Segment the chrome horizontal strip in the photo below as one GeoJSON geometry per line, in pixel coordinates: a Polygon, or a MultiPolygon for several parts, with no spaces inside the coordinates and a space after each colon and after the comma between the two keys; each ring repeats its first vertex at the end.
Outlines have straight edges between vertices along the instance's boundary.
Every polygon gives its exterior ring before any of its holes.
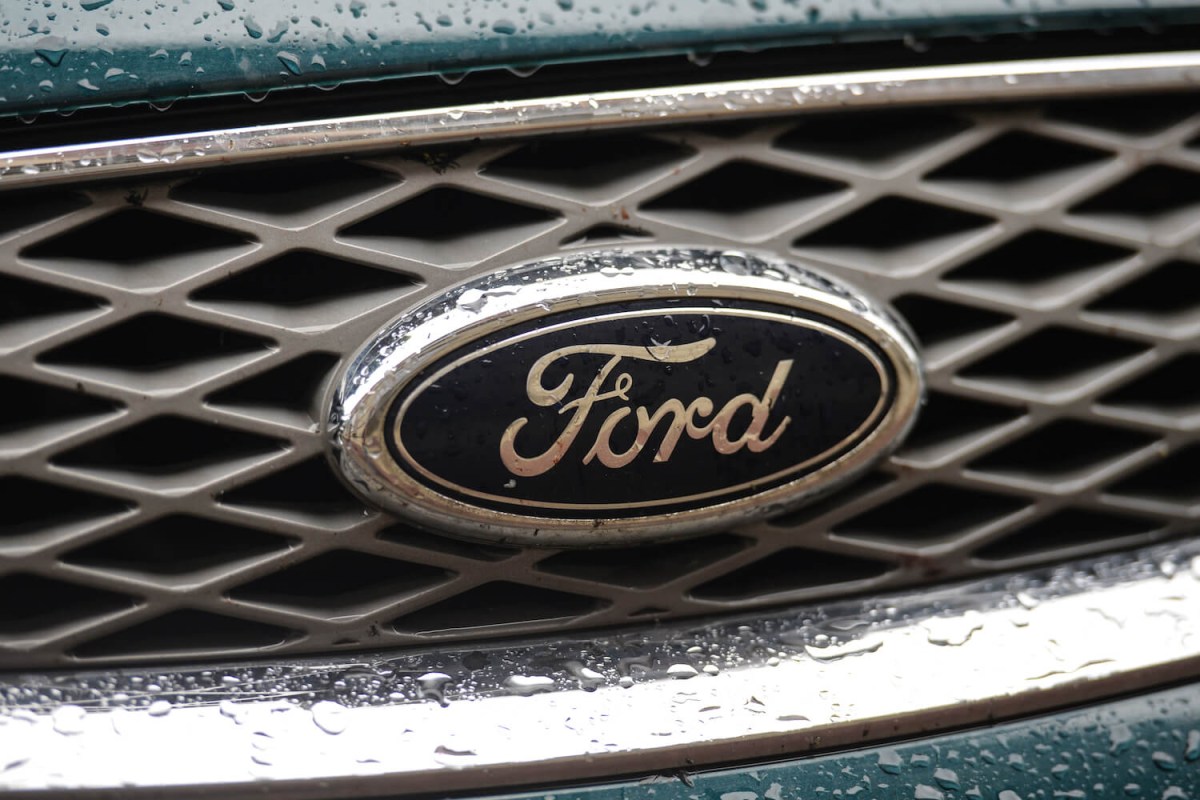
{"type": "Polygon", "coordinates": [[[761,116],[837,108],[869,108],[913,103],[1012,100],[1126,91],[1160,91],[1193,87],[1200,83],[1200,51],[1047,59],[838,73],[565,96],[515,102],[497,102],[402,112],[99,142],[65,147],[49,147],[0,153],[0,189],[67,180],[75,181],[302,156],[357,153],[404,146],[424,146],[476,138],[490,139],[549,132],[563,133],[627,126],[761,116]]]}
{"type": "Polygon", "coordinates": [[[291,798],[437,792],[663,770],[737,759],[765,758],[943,729],[1056,707],[1198,674],[1200,663],[1200,542],[1192,542],[918,593],[779,612],[764,617],[688,627],[656,627],[589,638],[443,651],[235,666],[6,676],[0,686],[0,787],[16,792],[121,791],[121,796],[254,797],[275,789],[291,798]]]}

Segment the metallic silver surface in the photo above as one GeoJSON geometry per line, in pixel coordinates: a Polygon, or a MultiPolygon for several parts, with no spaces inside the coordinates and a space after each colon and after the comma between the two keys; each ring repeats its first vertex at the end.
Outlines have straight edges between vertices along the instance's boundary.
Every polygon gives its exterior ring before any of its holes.
{"type": "Polygon", "coordinates": [[[780,611],[709,625],[665,626],[520,644],[286,661],[269,665],[231,664],[184,668],[6,676],[0,684],[0,786],[13,793],[120,792],[120,796],[296,797],[382,795],[479,788],[701,766],[708,763],[794,754],[977,723],[1195,676],[1200,663],[1200,544],[1192,542],[931,590],[780,611]]]}
{"type": "Polygon", "coordinates": [[[1193,534],[1199,499],[1197,363],[1200,305],[1192,288],[1200,259],[1200,120],[1193,95],[1170,95],[1159,102],[1112,97],[1066,103],[823,114],[745,124],[527,141],[223,171],[110,185],[12,192],[0,199],[0,383],[7,410],[0,430],[0,600],[0,645],[2,669],[157,663],[443,645],[737,613],[1021,568],[1193,534]],[[340,485],[326,459],[323,396],[349,356],[391,319],[458,284],[514,264],[604,248],[635,247],[764,251],[861,288],[912,325],[926,372],[929,402],[902,448],[842,492],[795,513],[680,542],[593,553],[470,545],[419,533],[368,507],[340,485]],[[121,359],[154,350],[146,364],[121,359]]]}
{"type": "MultiPolygon", "coordinates": [[[[791,263],[736,250],[636,250],[585,252],[508,268],[475,279],[435,297],[389,324],[348,364],[332,403],[330,434],[341,473],[368,501],[435,530],[449,530],[471,538],[547,546],[584,546],[667,539],[780,514],[859,475],[895,449],[911,427],[923,397],[922,380],[914,344],[887,312],[857,291],[791,263]],[[387,451],[389,412],[401,392],[427,368],[468,343],[553,314],[632,301],[693,299],[738,302],[761,302],[819,320],[832,320],[878,347],[890,365],[882,367],[881,380],[895,380],[883,393],[891,399],[862,441],[824,467],[769,490],[733,500],[717,494],[706,507],[663,513],[651,507],[635,517],[612,517],[602,509],[568,508],[551,517],[495,511],[460,500],[421,483],[387,451]]],[[[490,398],[478,398],[482,410],[490,398]]],[[[739,369],[736,361],[725,369],[739,369]]]]}
{"type": "Polygon", "coordinates": [[[123,176],[301,156],[360,153],[404,146],[418,147],[478,138],[489,140],[542,133],[562,133],[639,125],[690,122],[842,108],[874,108],[886,105],[1042,98],[1102,92],[1157,91],[1192,87],[1200,78],[1200,52],[1186,52],[1067,58],[865,71],[566,96],[544,99],[447,107],[374,116],[339,118],[275,125],[205,131],[0,153],[0,188],[123,176]]]}

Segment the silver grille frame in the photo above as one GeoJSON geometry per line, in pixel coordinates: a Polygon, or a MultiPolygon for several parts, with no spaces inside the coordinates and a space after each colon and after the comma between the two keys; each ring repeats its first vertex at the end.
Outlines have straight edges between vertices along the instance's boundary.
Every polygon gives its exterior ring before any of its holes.
{"type": "MultiPolygon", "coordinates": [[[[408,151],[362,159],[351,189],[333,201],[274,215],[196,199],[196,178],[170,174],[137,187],[102,185],[86,188],[88,204],[1,234],[0,275],[105,299],[105,311],[56,313],[5,336],[0,374],[112,400],[121,410],[72,422],[38,443],[20,433],[3,441],[6,471],[49,485],[131,500],[136,510],[78,521],[6,539],[5,577],[32,575],[42,582],[132,598],[134,605],[97,610],[84,596],[76,620],[3,635],[0,660],[6,667],[149,661],[169,658],[317,652],[625,625],[644,616],[677,617],[739,611],[839,594],[880,591],[1183,535],[1193,531],[1193,502],[1105,492],[1195,441],[1192,418],[1098,404],[1098,399],[1190,352],[1193,320],[1167,324],[1085,310],[1086,305],[1156,271],[1171,258],[1200,259],[1188,217],[1153,224],[1088,217],[1069,209],[1134,176],[1152,161],[1190,176],[1200,174],[1196,114],[1139,136],[1011,108],[964,109],[965,128],[876,165],[775,144],[803,119],[766,121],[731,136],[708,129],[648,131],[639,136],[677,154],[596,186],[580,188],[486,169],[528,144],[480,145],[447,158],[435,151],[419,161],[408,151]],[[393,521],[351,502],[330,514],[281,509],[266,501],[228,503],[228,493],[304,464],[325,464],[319,390],[305,410],[212,402],[208,397],[298,359],[327,351],[349,353],[400,311],[474,274],[595,243],[571,243],[599,226],[647,232],[636,244],[744,247],[779,252],[860,285],[885,303],[910,295],[1001,316],[1002,323],[926,350],[929,385],[942,395],[1020,411],[1006,422],[988,427],[974,442],[900,450],[876,476],[832,502],[787,520],[751,526],[721,539],[712,561],[651,584],[622,586],[546,565],[564,557],[548,550],[522,550],[501,559],[422,538],[380,539],[393,521]],[[299,540],[213,569],[174,576],[74,563],[59,558],[158,518],[180,512],[299,540]],[[260,353],[190,362],[164,377],[46,362],[44,356],[150,314],[161,314],[275,342],[260,353]],[[62,455],[169,415],[288,444],[223,458],[174,479],[61,462],[62,455]],[[942,280],[944,275],[1032,229],[1127,249],[1131,254],[1069,281],[1037,303],[1015,293],[942,280]],[[29,255],[120,210],[219,228],[247,241],[182,261],[168,257],[129,270],[97,258],[29,255]],[[456,255],[419,242],[386,243],[341,232],[437,189],[547,212],[545,218],[456,242],[456,255]],[[1131,342],[1142,350],[1049,392],[1015,382],[963,377],[958,371],[1065,321],[1072,331],[1131,342]],[[285,307],[264,310],[245,297],[198,300],[194,296],[298,250],[322,253],[392,280],[384,287],[316,303],[300,313],[285,307]],[[889,263],[827,245],[793,247],[793,241],[857,213],[885,195],[901,195],[913,204],[977,215],[986,223],[948,236],[919,241],[915,251],[889,263]],[[1046,482],[1035,474],[969,468],[978,459],[1065,417],[1115,431],[1145,432],[1151,441],[1121,449],[1089,475],[1046,482]],[[1057,190],[1041,198],[1042,184],[1005,192],[924,177],[1013,132],[1105,153],[1098,163],[1055,177],[1057,190]],[[424,578],[356,603],[280,601],[239,596],[239,588],[331,553],[348,551],[399,570],[416,564],[424,578]],[[749,164],[836,188],[714,222],[713,214],[646,207],[724,165],[749,164]],[[913,542],[897,536],[838,531],[848,520],[911,493],[921,482],[975,497],[1017,497],[1020,507],[975,518],[959,530],[913,542]],[[571,614],[451,630],[387,625],[498,581],[549,599],[591,598],[571,614]],[[972,557],[980,548],[1067,507],[1153,519],[1152,531],[988,561],[972,557]],[[213,624],[237,619],[273,630],[248,646],[85,650],[84,645],[183,610],[203,612],[213,624]],[[868,568],[833,584],[787,586],[738,598],[694,590],[797,549],[868,568]]],[[[1178,87],[1194,57],[1175,54],[1104,62],[1137,66],[1119,80],[1088,59],[996,69],[986,65],[948,71],[950,86],[970,72],[1004,97],[1058,80],[1050,94],[1101,86],[1178,87]],[[1024,83],[1005,80],[1011,74],[1038,76],[1024,83]]],[[[837,76],[803,80],[844,87],[828,97],[867,97],[837,76]]],[[[910,101],[928,100],[932,77],[909,97],[910,101]]],[[[898,102],[899,88],[879,93],[876,102],[898,102]]]]}

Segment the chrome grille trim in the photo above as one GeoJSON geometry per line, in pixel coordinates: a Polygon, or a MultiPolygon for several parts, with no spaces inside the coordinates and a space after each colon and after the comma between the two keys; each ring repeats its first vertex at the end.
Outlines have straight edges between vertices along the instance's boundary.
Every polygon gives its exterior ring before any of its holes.
{"type": "Polygon", "coordinates": [[[1191,542],[937,589],[777,612],[707,625],[654,627],[583,637],[446,650],[165,669],[8,676],[0,681],[0,785],[10,791],[37,793],[120,792],[122,797],[158,796],[257,797],[276,788],[294,797],[412,794],[570,780],[800,753],[984,722],[1195,676],[1200,663],[1200,543],[1191,542]]]}
{"type": "Polygon", "coordinates": [[[0,195],[0,385],[10,413],[0,418],[0,501],[0,664],[6,669],[288,655],[497,638],[638,624],[647,618],[697,617],[926,584],[1195,534],[1200,398],[1193,392],[1200,299],[1192,292],[1200,202],[1200,123],[1193,96],[1173,95],[1155,112],[1112,97],[1084,106],[1008,106],[825,115],[584,139],[546,139],[305,164],[147,179],[146,183],[0,195]],[[541,549],[485,549],[407,530],[343,492],[324,504],[306,475],[340,490],[325,461],[321,395],[340,362],[389,320],[454,283],[526,261],[588,249],[682,245],[770,251],[859,287],[913,323],[928,370],[931,403],[905,447],[845,493],[793,515],[665,547],[578,554],[541,549]],[[1122,188],[1149,170],[1185,184],[1162,216],[1122,188]],[[112,357],[151,350],[163,331],[191,342],[165,370],[112,365],[112,357]],[[421,205],[437,194],[475,205],[452,221],[462,235],[428,240],[426,227],[446,222],[421,205]],[[1096,351],[1104,363],[1043,384],[1026,366],[1096,351]],[[149,258],[129,261],[122,248],[146,228],[172,232],[149,258]],[[884,202],[914,213],[908,226],[863,224],[884,202]],[[198,457],[158,467],[162,438],[198,457]],[[993,157],[1013,136],[1032,160],[993,157]],[[1078,209],[1115,191],[1122,209],[1078,209]],[[1168,285],[1147,303],[1136,288],[1144,280],[1168,285]],[[866,152],[847,146],[847,132],[866,132],[866,152]],[[1068,444],[1031,453],[1051,433],[1068,444]],[[549,155],[556,151],[583,163],[563,169],[549,155]],[[286,387],[285,396],[262,397],[263,385],[286,387]],[[1002,254],[1002,274],[978,264],[1002,254]],[[692,191],[717,175],[725,189],[692,191]],[[1030,235],[1052,237],[1018,253],[1030,235]],[[133,470],[122,453],[151,461],[133,470]],[[938,419],[969,422],[946,431],[938,419]]]}
{"type": "Polygon", "coordinates": [[[1188,88],[1200,83],[1200,51],[1057,58],[976,64],[888,69],[573,95],[514,102],[495,102],[375,115],[204,131],[0,153],[0,189],[61,182],[140,175],[302,156],[366,153],[396,147],[422,147],[478,138],[492,140],[530,135],[763,116],[846,108],[1063,97],[1105,92],[1158,91],[1188,88]]]}

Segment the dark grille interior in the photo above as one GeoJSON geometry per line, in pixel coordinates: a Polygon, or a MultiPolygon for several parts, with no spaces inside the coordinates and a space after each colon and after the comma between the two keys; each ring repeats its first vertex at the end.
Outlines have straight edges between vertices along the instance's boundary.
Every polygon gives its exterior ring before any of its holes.
{"type": "Polygon", "coordinates": [[[616,625],[635,619],[698,615],[927,582],[1187,535],[1200,500],[1200,358],[1194,344],[1200,329],[1200,120],[1191,104],[1109,99],[1034,107],[858,113],[667,131],[483,145],[309,165],[259,168],[0,196],[0,666],[316,651],[616,625]],[[853,485],[772,521],[681,542],[580,553],[470,543],[412,529],[364,505],[341,484],[326,461],[322,402],[341,362],[386,322],[439,287],[503,266],[564,251],[632,243],[761,249],[824,270],[891,304],[914,331],[926,361],[930,394],[916,428],[899,453],[853,485]]]}

